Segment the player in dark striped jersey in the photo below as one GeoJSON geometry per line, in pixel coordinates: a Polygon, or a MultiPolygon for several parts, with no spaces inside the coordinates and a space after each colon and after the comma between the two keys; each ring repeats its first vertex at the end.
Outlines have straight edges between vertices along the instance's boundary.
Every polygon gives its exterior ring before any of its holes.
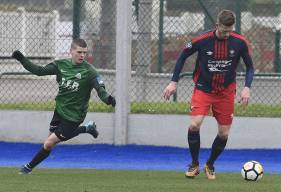
{"type": "Polygon", "coordinates": [[[19,51],[13,52],[12,57],[19,61],[25,69],[38,76],[51,75],[55,75],[59,86],[59,90],[56,99],[56,104],[53,117],[49,129],[50,133],[43,146],[28,164],[24,165],[20,170],[19,174],[25,174],[30,173],[32,169],[48,157],[51,151],[56,145],[62,141],[66,141],[82,133],[90,133],[94,138],[98,138],[98,132],[95,124],[92,120],[87,125],[79,126],[84,120],[88,110],[90,95],[93,88],[96,90],[99,97],[103,102],[114,107],[116,103],[115,98],[106,92],[104,83],[95,68],[84,60],[87,53],[87,43],[82,39],[74,39],[71,45],[70,54],[71,52],[71,58],[67,59],[57,60],[45,66],[39,66],[34,64],[19,51]]]}
{"type": "Polygon", "coordinates": [[[198,158],[200,146],[200,127],[204,118],[208,113],[211,108],[213,115],[216,119],[218,124],[218,133],[212,145],[211,154],[204,167],[204,170],[208,179],[215,179],[214,162],[223,151],[226,145],[233,117],[236,86],[236,69],[241,57],[246,65],[246,72],[245,83],[240,96],[240,103],[247,106],[250,95],[250,89],[253,78],[254,70],[251,55],[251,49],[245,37],[237,33],[233,32],[235,21],[235,16],[233,12],[228,10],[223,10],[218,15],[217,20],[216,29],[212,31],[208,31],[200,35],[187,44],[177,60],[171,81],[164,91],[164,97],[167,101],[173,93],[175,93],[179,76],[186,59],[196,51],[198,54],[195,67],[193,74],[193,78],[195,85],[191,102],[191,120],[188,132],[188,140],[192,161],[188,168],[185,175],[189,178],[194,178],[200,171],[198,158]]]}

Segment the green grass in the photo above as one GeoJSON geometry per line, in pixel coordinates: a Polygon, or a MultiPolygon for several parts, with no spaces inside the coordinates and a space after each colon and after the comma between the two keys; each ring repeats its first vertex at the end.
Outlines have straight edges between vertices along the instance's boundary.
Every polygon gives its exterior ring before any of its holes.
{"type": "MultiPolygon", "coordinates": [[[[12,110],[10,109],[17,110],[37,110],[46,111],[50,111],[54,110],[55,106],[55,102],[53,101],[49,101],[51,102],[39,102],[41,103],[31,102],[13,103],[0,103],[0,109],[5,109],[12,110]]],[[[96,102],[96,103],[91,102],[89,107],[89,111],[92,112],[111,112],[115,110],[112,107],[100,102],[96,102]]]]}
{"type": "MultiPolygon", "coordinates": [[[[142,102],[144,103],[131,103],[131,109],[132,113],[141,113],[160,114],[188,114],[189,112],[189,104],[183,102],[157,103],[148,103],[142,102]]],[[[252,104],[246,107],[239,105],[241,104],[236,104],[235,109],[235,116],[257,117],[281,117],[281,104],[277,105],[252,104]]]]}
{"type": "Polygon", "coordinates": [[[36,169],[29,175],[17,175],[18,168],[0,168],[0,191],[15,192],[91,192],[182,192],[190,191],[199,192],[276,192],[281,190],[280,177],[281,175],[277,174],[266,174],[259,182],[248,182],[242,179],[239,173],[217,173],[217,179],[213,181],[208,181],[202,173],[194,179],[185,179],[183,172],[159,171],[131,171],[109,170],[79,169],[36,169]]]}
{"type": "MultiPolygon", "coordinates": [[[[189,114],[189,104],[182,102],[131,102],[131,112],[134,113],[160,114],[189,114]]],[[[238,103],[235,107],[235,116],[259,117],[281,117],[281,104],[275,105],[255,104],[251,104],[245,108],[238,103]]],[[[35,103],[27,102],[25,103],[0,103],[0,109],[7,109],[28,110],[54,110],[55,102],[47,102],[35,103]]],[[[89,112],[113,112],[114,110],[112,107],[100,102],[91,102],[89,108],[89,112]]]]}

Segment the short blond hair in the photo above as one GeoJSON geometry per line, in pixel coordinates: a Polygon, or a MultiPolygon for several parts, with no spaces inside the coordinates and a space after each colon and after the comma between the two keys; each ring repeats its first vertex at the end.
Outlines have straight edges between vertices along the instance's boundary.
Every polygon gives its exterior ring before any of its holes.
{"type": "Polygon", "coordinates": [[[217,20],[218,24],[222,24],[226,26],[231,26],[235,24],[235,16],[234,12],[233,12],[229,10],[223,10],[220,12],[219,13],[217,17],[217,20]]]}

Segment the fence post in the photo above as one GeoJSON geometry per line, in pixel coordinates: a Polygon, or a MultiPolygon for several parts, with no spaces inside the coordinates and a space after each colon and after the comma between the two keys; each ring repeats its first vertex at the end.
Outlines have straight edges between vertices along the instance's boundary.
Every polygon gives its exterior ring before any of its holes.
{"type": "MultiPolygon", "coordinates": [[[[203,12],[204,12],[206,16],[204,20],[205,20],[204,27],[205,30],[211,28],[215,25],[216,22],[212,16],[212,13],[210,13],[205,5],[202,0],[197,0],[200,5],[200,6],[203,10],[203,12]]],[[[205,2],[206,4],[206,1],[205,2]]]]}
{"type": "Polygon", "coordinates": [[[164,12],[164,0],[160,0],[159,21],[159,32],[158,49],[158,63],[157,70],[158,68],[158,73],[162,73],[163,59],[163,44],[164,40],[163,35],[164,37],[163,30],[163,24],[164,20],[163,22],[164,12]]]}
{"type": "Polygon", "coordinates": [[[275,72],[279,73],[281,72],[280,59],[280,29],[278,29],[277,31],[276,29],[275,38],[275,53],[274,64],[274,68],[275,72]]]}
{"type": "Polygon", "coordinates": [[[236,20],[235,31],[239,33],[241,33],[241,0],[238,0],[235,5],[235,10],[236,20]]]}
{"type": "Polygon", "coordinates": [[[139,0],[133,0],[133,5],[135,8],[134,16],[135,15],[136,15],[136,19],[138,23],[139,15],[139,0]]]}
{"type": "Polygon", "coordinates": [[[73,39],[81,37],[80,36],[80,21],[81,5],[81,0],[73,0],[73,36],[72,34],[73,38],[73,39]]]}
{"type": "Polygon", "coordinates": [[[128,118],[130,111],[130,100],[129,91],[131,75],[131,42],[132,36],[131,38],[132,32],[131,28],[132,20],[131,22],[132,14],[132,9],[131,0],[117,0],[116,5],[116,66],[116,99],[117,101],[115,111],[115,119],[114,140],[114,144],[120,145],[123,144],[127,144],[128,140],[128,118]]]}
{"type": "Polygon", "coordinates": [[[26,53],[26,26],[27,28],[26,19],[26,14],[27,14],[24,7],[19,7],[17,10],[19,11],[21,19],[20,23],[21,25],[20,24],[21,36],[20,35],[21,41],[20,46],[21,52],[22,50],[25,55],[26,53]]]}

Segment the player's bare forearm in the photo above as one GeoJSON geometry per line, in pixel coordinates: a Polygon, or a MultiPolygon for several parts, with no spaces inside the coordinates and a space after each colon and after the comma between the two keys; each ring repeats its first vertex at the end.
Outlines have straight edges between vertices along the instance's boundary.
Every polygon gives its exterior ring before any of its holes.
{"type": "Polygon", "coordinates": [[[244,87],[241,92],[240,98],[240,102],[242,105],[247,106],[249,102],[250,96],[250,88],[248,87],[244,87]]]}
{"type": "Polygon", "coordinates": [[[170,96],[176,92],[177,86],[177,82],[171,81],[167,87],[165,88],[164,93],[164,98],[165,100],[169,100],[170,96]]]}

